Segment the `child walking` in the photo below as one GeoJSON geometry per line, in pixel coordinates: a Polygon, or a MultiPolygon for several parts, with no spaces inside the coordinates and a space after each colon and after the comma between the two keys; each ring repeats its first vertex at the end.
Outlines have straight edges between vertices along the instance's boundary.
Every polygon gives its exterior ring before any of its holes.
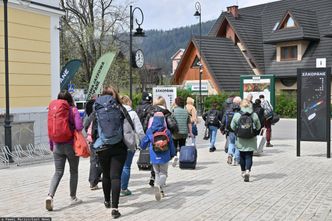
{"type": "Polygon", "coordinates": [[[140,143],[140,147],[143,149],[147,148],[149,143],[150,156],[150,160],[154,170],[155,174],[155,197],[158,202],[161,198],[165,196],[164,192],[164,188],[166,181],[168,169],[168,163],[176,154],[174,144],[172,138],[171,132],[167,129],[166,125],[165,118],[162,112],[156,112],[153,117],[152,125],[146,132],[145,136],[140,143]]]}

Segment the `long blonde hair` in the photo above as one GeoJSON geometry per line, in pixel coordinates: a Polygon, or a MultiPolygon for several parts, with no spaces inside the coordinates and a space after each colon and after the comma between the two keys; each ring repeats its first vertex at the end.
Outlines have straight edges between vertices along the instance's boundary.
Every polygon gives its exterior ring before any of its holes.
{"type": "Polygon", "coordinates": [[[153,101],[153,105],[159,105],[164,107],[167,108],[166,101],[164,97],[160,96],[158,97],[153,101]]]}
{"type": "Polygon", "coordinates": [[[127,105],[131,107],[132,106],[132,102],[130,98],[126,95],[125,95],[121,97],[121,102],[123,105],[127,105]]]}

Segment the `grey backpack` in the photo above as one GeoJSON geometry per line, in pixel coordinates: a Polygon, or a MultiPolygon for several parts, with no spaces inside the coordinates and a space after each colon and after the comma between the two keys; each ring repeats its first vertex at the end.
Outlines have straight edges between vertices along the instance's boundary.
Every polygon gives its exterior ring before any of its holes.
{"type": "Polygon", "coordinates": [[[134,124],[130,116],[127,111],[127,113],[124,113],[125,117],[123,125],[123,139],[124,143],[128,149],[128,150],[133,151],[135,151],[136,147],[136,138],[134,124]]]}

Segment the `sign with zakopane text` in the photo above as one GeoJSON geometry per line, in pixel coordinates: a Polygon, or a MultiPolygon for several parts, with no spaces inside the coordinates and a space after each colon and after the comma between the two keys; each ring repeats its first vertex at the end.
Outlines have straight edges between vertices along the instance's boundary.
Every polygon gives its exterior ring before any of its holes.
{"type": "MultiPolygon", "coordinates": [[[[324,68],[318,68],[314,69],[298,69],[298,84],[297,127],[298,153],[298,157],[300,152],[299,141],[309,141],[328,142],[328,147],[330,142],[330,96],[331,92],[330,85],[331,87],[330,69],[324,68]]],[[[330,152],[328,149],[328,157],[330,152]]]]}
{"type": "Polygon", "coordinates": [[[91,77],[88,91],[87,96],[87,100],[91,99],[93,95],[97,95],[101,90],[105,79],[109,69],[115,57],[116,53],[112,52],[108,52],[99,58],[93,70],[92,76],[91,77]]]}
{"type": "Polygon", "coordinates": [[[176,96],[177,96],[177,88],[175,87],[154,87],[153,90],[153,100],[154,100],[160,96],[165,97],[163,98],[167,101],[166,102],[167,109],[171,110],[173,104],[174,104],[176,96]]]}

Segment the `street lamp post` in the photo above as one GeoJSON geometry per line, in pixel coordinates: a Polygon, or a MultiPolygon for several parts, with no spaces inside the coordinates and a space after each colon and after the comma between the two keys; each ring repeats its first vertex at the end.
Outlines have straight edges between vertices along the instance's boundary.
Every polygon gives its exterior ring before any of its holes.
{"type": "Polygon", "coordinates": [[[195,17],[199,18],[199,105],[198,110],[200,115],[203,114],[202,97],[202,79],[203,67],[201,59],[201,35],[202,37],[201,28],[201,6],[200,2],[197,1],[195,4],[195,7],[196,11],[194,15],[195,17]]]}
{"type": "Polygon", "coordinates": [[[132,94],[132,86],[133,82],[132,75],[133,57],[133,48],[132,50],[133,45],[132,40],[133,37],[144,37],[145,35],[142,28],[140,27],[143,23],[144,19],[144,15],[142,10],[138,7],[132,8],[134,7],[130,6],[130,40],[129,51],[130,73],[129,79],[130,89],[130,97],[131,101],[133,99],[132,94]],[[141,14],[141,20],[135,19],[135,21],[138,26],[135,33],[133,35],[132,31],[134,27],[133,20],[134,22],[134,13],[137,9],[141,14]]]}
{"type": "MultiPolygon", "coordinates": [[[[11,128],[10,113],[9,92],[9,71],[8,50],[8,0],[3,0],[4,12],[4,41],[5,69],[5,91],[6,109],[4,125],[5,135],[5,145],[8,146],[9,150],[12,151],[12,143],[11,128]]],[[[10,156],[9,155],[9,159],[12,163],[12,160],[10,156]]]]}

